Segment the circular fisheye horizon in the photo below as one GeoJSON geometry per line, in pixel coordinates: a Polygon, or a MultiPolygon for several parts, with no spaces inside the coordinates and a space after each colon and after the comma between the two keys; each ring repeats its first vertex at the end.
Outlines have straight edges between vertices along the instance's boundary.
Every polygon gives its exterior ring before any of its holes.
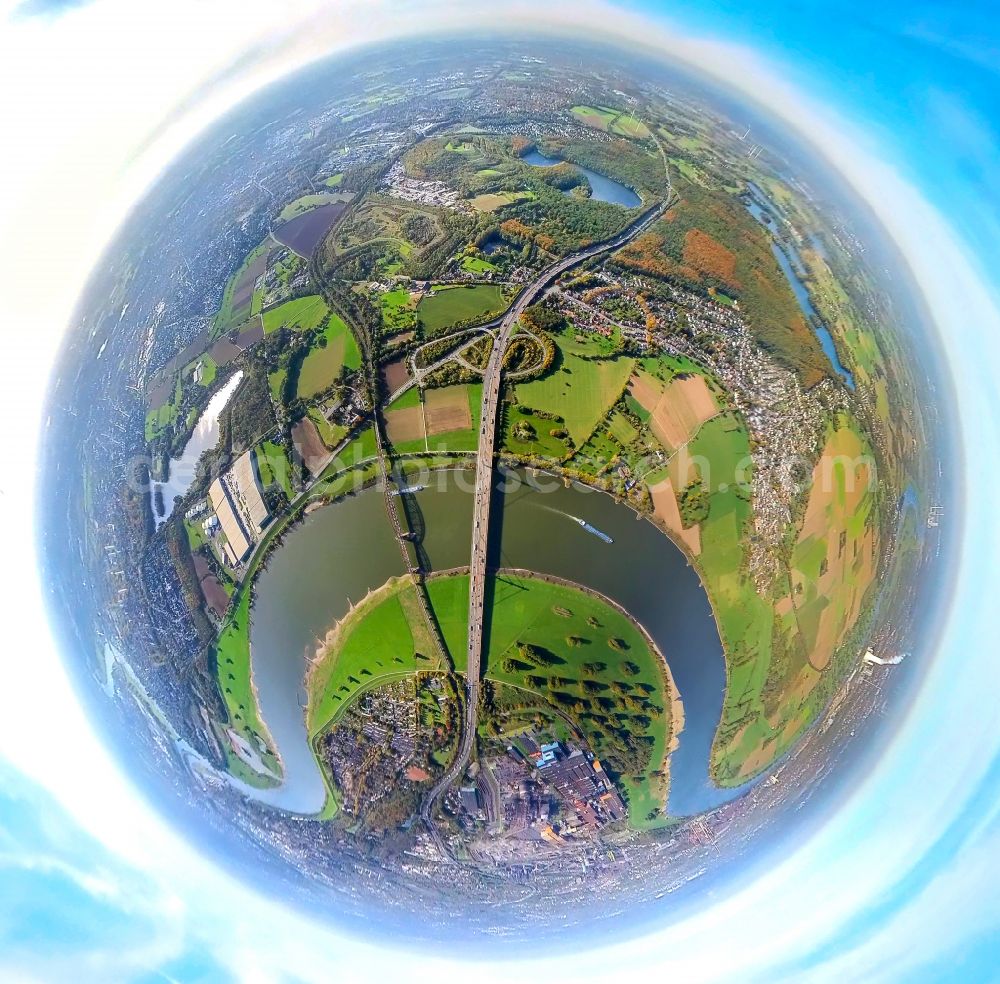
{"type": "Polygon", "coordinates": [[[806,833],[865,764],[912,694],[933,641],[948,477],[938,466],[950,413],[917,293],[882,231],[831,172],[758,111],[671,66],[585,41],[531,37],[502,41],[426,39],[336,57],[254,96],[189,147],[135,210],[94,276],[61,359],[48,436],[42,539],[54,617],[101,726],[160,806],[260,889],[362,930],[391,924],[401,937],[446,942],[461,930],[482,945],[530,936],[557,945],[575,931],[635,932],[698,906],[806,833]],[[84,472],[82,496],[50,496],[84,472]]]}

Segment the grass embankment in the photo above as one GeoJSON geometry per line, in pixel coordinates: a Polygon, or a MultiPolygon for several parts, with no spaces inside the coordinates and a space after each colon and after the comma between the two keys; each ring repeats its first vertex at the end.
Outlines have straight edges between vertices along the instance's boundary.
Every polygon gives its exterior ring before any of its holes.
{"type": "MultiPolygon", "coordinates": [[[[284,774],[274,749],[273,740],[260,715],[250,669],[249,645],[251,592],[246,581],[235,607],[231,609],[225,626],[216,643],[216,656],[217,674],[223,697],[229,711],[231,727],[259,753],[262,761],[276,776],[284,774]],[[261,744],[266,747],[261,752],[261,744]]],[[[243,771],[243,778],[255,785],[269,786],[275,783],[271,780],[248,769],[243,771]]]]}
{"type": "MultiPolygon", "coordinates": [[[[601,598],[568,585],[518,575],[496,577],[490,592],[485,677],[516,689],[543,713],[563,715],[573,722],[608,769],[615,773],[629,801],[632,825],[642,827],[658,822],[668,790],[663,768],[671,732],[670,697],[662,661],[632,620],[601,598]]],[[[419,611],[413,585],[408,578],[393,579],[354,608],[326,640],[326,652],[309,677],[307,723],[313,738],[336,721],[342,710],[364,690],[415,671],[439,669],[419,611]]],[[[469,586],[467,574],[431,578],[427,583],[431,603],[457,671],[465,669],[469,586]]],[[[503,732],[501,722],[482,722],[496,734],[503,732]]]]}
{"type": "Polygon", "coordinates": [[[328,635],[323,643],[328,655],[315,663],[307,681],[308,702],[306,720],[310,739],[314,738],[334,723],[342,710],[363,691],[420,670],[442,670],[434,642],[427,629],[410,576],[392,579],[362,600],[328,635]]]}
{"type": "MultiPolygon", "coordinates": [[[[281,776],[281,767],[273,748],[273,741],[261,716],[253,686],[250,653],[250,604],[255,578],[273,540],[301,517],[302,513],[311,503],[334,499],[362,487],[377,476],[377,466],[373,458],[377,449],[370,426],[345,448],[341,455],[330,464],[306,496],[298,500],[295,509],[272,523],[264,534],[233,597],[221,631],[215,645],[217,678],[234,730],[259,750],[258,738],[268,747],[260,757],[274,773],[281,776]]],[[[283,459],[287,462],[282,448],[270,442],[263,442],[260,448],[266,451],[261,477],[280,482],[291,498],[293,493],[288,471],[280,466],[283,459]]],[[[272,784],[243,767],[238,770],[240,776],[261,786],[272,784]]]]}

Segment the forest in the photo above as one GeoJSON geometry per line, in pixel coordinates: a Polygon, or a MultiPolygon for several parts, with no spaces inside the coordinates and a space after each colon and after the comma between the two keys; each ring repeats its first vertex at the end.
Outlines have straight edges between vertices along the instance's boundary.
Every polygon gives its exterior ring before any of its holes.
{"type": "Polygon", "coordinates": [[[613,262],[626,269],[703,291],[714,289],[734,298],[761,346],[783,365],[797,373],[806,387],[814,385],[833,370],[774,256],[767,235],[732,195],[702,188],[678,175],[673,182],[679,197],[675,206],[647,232],[616,253],[613,262]]]}

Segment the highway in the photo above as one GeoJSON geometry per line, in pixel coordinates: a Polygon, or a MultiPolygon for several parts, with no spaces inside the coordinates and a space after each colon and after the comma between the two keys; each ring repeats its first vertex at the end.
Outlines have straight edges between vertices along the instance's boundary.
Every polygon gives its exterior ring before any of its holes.
{"type": "Polygon", "coordinates": [[[458,749],[449,767],[423,800],[421,817],[439,847],[447,854],[438,832],[432,821],[433,807],[440,796],[461,774],[467,765],[475,742],[480,686],[487,563],[497,422],[503,359],[512,334],[525,310],[537,301],[557,278],[575,266],[596,255],[619,248],[640,234],[664,213],[671,201],[666,201],[651,209],[612,239],[593,245],[551,264],[529,285],[522,290],[500,323],[483,378],[483,396],[474,493],[473,527],[470,566],[470,584],[465,702],[462,733],[458,749]]]}

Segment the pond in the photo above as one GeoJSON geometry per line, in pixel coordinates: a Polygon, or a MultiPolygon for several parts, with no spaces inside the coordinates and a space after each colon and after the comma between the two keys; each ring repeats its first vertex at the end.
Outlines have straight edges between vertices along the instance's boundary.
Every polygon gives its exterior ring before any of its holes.
{"type": "MultiPolygon", "coordinates": [[[[604,175],[577,164],[572,164],[587,177],[592,190],[591,199],[613,203],[628,208],[634,208],[641,205],[641,198],[630,188],[604,175]]],[[[565,162],[561,159],[544,156],[537,149],[533,149],[522,157],[523,161],[534,166],[549,167],[565,162]]],[[[571,190],[566,190],[565,194],[571,194],[571,190]]]]}
{"type": "Polygon", "coordinates": [[[487,256],[495,254],[499,250],[505,247],[510,247],[510,244],[498,233],[494,231],[487,236],[480,245],[480,250],[487,256]]]}
{"type": "MultiPolygon", "coordinates": [[[[686,723],[671,761],[670,813],[689,816],[730,800],[741,790],[717,790],[708,774],[711,745],[720,716],[725,685],[725,668],[717,627],[697,574],[677,547],[646,520],[604,494],[542,475],[532,488],[519,480],[498,494],[491,564],[557,575],[590,586],[623,605],[646,628],[665,655],[684,704],[686,723]],[[612,544],[582,528],[579,518],[611,537],[612,544]]],[[[320,809],[326,792],[306,736],[303,711],[305,663],[328,628],[368,592],[404,570],[378,490],[369,490],[319,510],[290,532],[258,581],[251,637],[253,671],[263,714],[282,757],[286,778],[277,800],[286,809],[306,813],[320,809]]],[[[427,532],[422,545],[432,569],[443,570],[468,564],[472,513],[472,472],[437,472],[415,497],[427,532]]]]}

